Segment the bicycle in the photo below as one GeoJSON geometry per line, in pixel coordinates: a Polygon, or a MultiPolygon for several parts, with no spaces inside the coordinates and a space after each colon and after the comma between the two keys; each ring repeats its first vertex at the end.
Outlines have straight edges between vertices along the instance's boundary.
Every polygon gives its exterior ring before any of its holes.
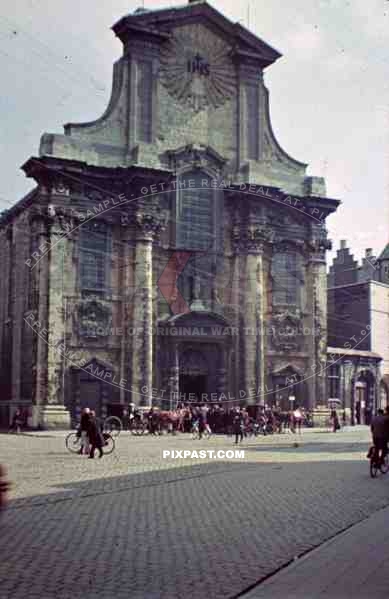
{"type": "MultiPolygon", "coordinates": [[[[73,432],[68,434],[65,440],[65,445],[69,452],[76,454],[81,452],[82,447],[81,440],[81,436],[77,432],[73,432]]],[[[102,449],[104,454],[110,455],[114,451],[115,447],[115,441],[113,437],[110,433],[103,432],[103,436],[104,442],[102,449]]]]}
{"type": "Polygon", "coordinates": [[[131,426],[131,434],[134,435],[138,436],[149,433],[148,427],[146,422],[142,421],[143,420],[134,419],[131,426]]]}
{"type": "Polygon", "coordinates": [[[119,436],[121,432],[123,429],[123,424],[120,418],[116,416],[109,416],[104,420],[103,425],[103,431],[108,433],[112,436],[115,437],[119,436]]]}
{"type": "Polygon", "coordinates": [[[389,456],[386,452],[384,456],[379,456],[379,450],[374,446],[372,446],[369,451],[368,456],[370,460],[370,476],[375,479],[379,471],[382,474],[386,474],[389,470],[389,456]]]}

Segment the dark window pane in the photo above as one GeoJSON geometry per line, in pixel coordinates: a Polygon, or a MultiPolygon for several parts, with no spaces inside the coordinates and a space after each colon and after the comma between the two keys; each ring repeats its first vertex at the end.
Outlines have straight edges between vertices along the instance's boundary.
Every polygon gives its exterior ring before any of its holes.
{"type": "Polygon", "coordinates": [[[108,232],[104,224],[100,223],[96,223],[92,225],[83,225],[80,234],[80,274],[81,288],[86,289],[103,291],[106,287],[106,267],[109,256],[109,237],[108,232]]]}
{"type": "Polygon", "coordinates": [[[214,229],[213,214],[214,210],[213,195],[213,190],[202,185],[202,181],[208,179],[202,172],[191,172],[179,179],[182,187],[179,191],[177,215],[177,247],[196,250],[206,250],[212,248],[214,244],[214,229]]]}
{"type": "Polygon", "coordinates": [[[297,305],[299,293],[299,285],[302,279],[301,270],[297,255],[296,253],[278,253],[274,254],[272,262],[271,272],[273,284],[273,304],[290,304],[297,305]]]}

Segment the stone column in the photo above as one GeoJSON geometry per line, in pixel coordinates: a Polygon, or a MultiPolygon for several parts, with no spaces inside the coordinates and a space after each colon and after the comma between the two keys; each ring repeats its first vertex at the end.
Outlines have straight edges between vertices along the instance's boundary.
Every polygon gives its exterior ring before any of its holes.
{"type": "Polygon", "coordinates": [[[234,371],[231,376],[232,386],[229,390],[234,398],[239,401],[239,392],[243,389],[244,383],[244,370],[243,353],[241,350],[241,323],[243,315],[243,306],[242,301],[244,293],[242,270],[241,264],[245,257],[241,255],[239,196],[230,198],[234,201],[235,206],[231,210],[231,218],[233,225],[231,232],[231,250],[232,254],[231,263],[231,276],[230,283],[231,287],[229,303],[232,308],[232,335],[233,363],[234,371]]]}
{"type": "Polygon", "coordinates": [[[176,343],[171,345],[170,355],[170,359],[169,361],[170,365],[169,380],[169,394],[170,405],[174,408],[174,402],[180,400],[179,393],[179,345],[176,343]]]}
{"type": "MultiPolygon", "coordinates": [[[[121,379],[126,381],[125,388],[120,387],[120,403],[123,404],[134,401],[128,392],[130,388],[132,376],[131,374],[132,370],[131,358],[132,352],[132,335],[128,334],[131,326],[131,314],[133,307],[135,287],[134,284],[134,252],[130,232],[127,225],[124,230],[124,234],[121,236],[122,250],[122,273],[121,288],[122,306],[121,313],[122,317],[121,326],[122,330],[121,345],[121,356],[120,371],[121,379]]],[[[128,224],[123,220],[123,226],[128,224]]]]}
{"type": "Polygon", "coordinates": [[[253,405],[263,401],[261,390],[264,386],[264,336],[263,332],[264,316],[264,310],[263,255],[266,241],[264,229],[260,224],[241,223],[240,226],[235,227],[234,234],[235,249],[242,255],[242,270],[244,277],[241,288],[243,295],[242,301],[243,315],[240,332],[242,339],[241,347],[244,353],[244,388],[240,396],[253,405]]]}
{"type": "Polygon", "coordinates": [[[133,315],[133,327],[134,331],[133,340],[132,367],[132,384],[133,402],[138,405],[152,406],[152,389],[153,379],[152,375],[153,345],[153,329],[152,255],[153,240],[158,236],[164,224],[157,210],[151,205],[141,205],[136,211],[134,216],[135,234],[135,289],[133,315]]]}
{"type": "Polygon", "coordinates": [[[64,427],[70,427],[70,416],[64,405],[64,388],[66,361],[65,357],[66,347],[65,290],[69,266],[67,262],[72,256],[69,246],[69,241],[73,224],[68,218],[58,213],[60,209],[53,207],[54,213],[50,218],[50,244],[48,274],[49,278],[48,293],[48,303],[47,372],[46,403],[41,412],[42,424],[47,428],[64,427]]]}

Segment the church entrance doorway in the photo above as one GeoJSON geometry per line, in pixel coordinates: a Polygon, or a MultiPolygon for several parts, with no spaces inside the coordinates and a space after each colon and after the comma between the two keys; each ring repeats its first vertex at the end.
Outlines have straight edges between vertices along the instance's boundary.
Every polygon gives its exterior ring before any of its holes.
{"type": "Polygon", "coordinates": [[[202,401],[206,396],[208,388],[208,378],[209,372],[206,357],[201,349],[191,347],[182,353],[180,357],[179,387],[180,395],[180,399],[186,402],[197,403],[202,401]]]}
{"type": "Polygon", "coordinates": [[[357,424],[363,424],[368,425],[370,424],[375,402],[375,379],[373,373],[367,369],[360,372],[354,386],[354,408],[355,420],[357,424]]]}
{"type": "Polygon", "coordinates": [[[207,378],[205,375],[189,374],[183,374],[180,378],[180,397],[185,398],[185,401],[191,401],[200,402],[202,398],[206,396],[207,390],[207,378]]]}

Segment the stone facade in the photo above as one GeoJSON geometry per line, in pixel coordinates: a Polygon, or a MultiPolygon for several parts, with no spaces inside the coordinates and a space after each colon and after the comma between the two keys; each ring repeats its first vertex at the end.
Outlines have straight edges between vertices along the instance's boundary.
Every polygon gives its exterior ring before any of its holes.
{"type": "Polygon", "coordinates": [[[324,219],[337,208],[339,202],[326,197],[324,179],[306,176],[306,165],[291,158],[277,143],[270,124],[268,94],[262,72],[281,55],[239,24],[233,24],[204,1],[177,8],[155,11],[139,10],[115,23],[113,30],[123,43],[123,55],[115,65],[111,100],[105,114],[95,122],[65,125],[65,135],[43,134],[38,158],[30,158],[22,169],[38,183],[36,189],[1,218],[0,240],[7,277],[1,282],[2,384],[7,391],[0,402],[4,421],[17,405],[31,406],[32,425],[59,424],[68,410],[75,419],[83,405],[94,407],[103,415],[119,412],[125,403],[169,405],[183,399],[289,405],[289,396],[310,408],[326,400],[326,283],[325,252],[330,247],[324,219]]]}

